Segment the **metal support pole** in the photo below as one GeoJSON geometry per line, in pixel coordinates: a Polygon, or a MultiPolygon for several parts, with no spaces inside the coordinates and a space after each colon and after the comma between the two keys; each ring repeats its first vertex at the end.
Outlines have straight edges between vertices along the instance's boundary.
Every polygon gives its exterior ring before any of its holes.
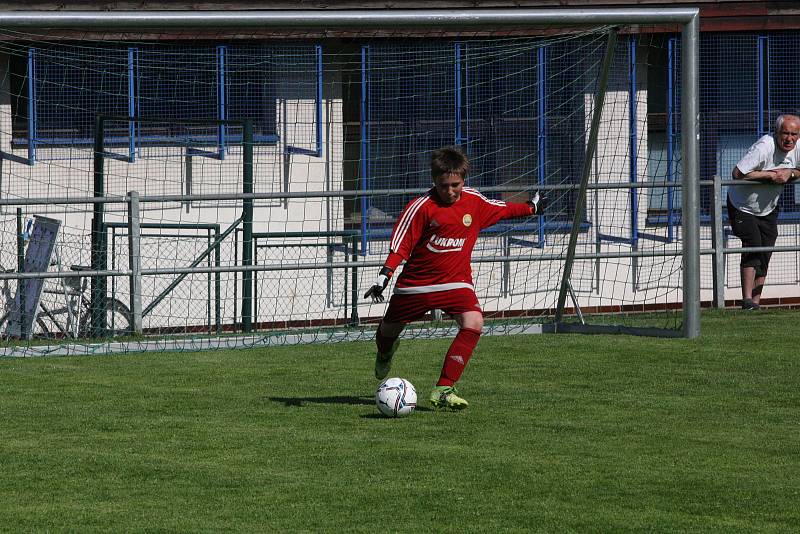
{"type": "MultiPolygon", "coordinates": [[[[503,261],[501,268],[501,294],[503,298],[507,298],[509,296],[511,289],[511,263],[508,261],[503,261]]],[[[508,257],[511,255],[511,250],[510,239],[508,235],[504,235],[502,239],[504,255],[508,257]]]]}
{"type": "MultiPolygon", "coordinates": [[[[185,195],[191,195],[193,192],[193,156],[187,153],[184,157],[184,167],[185,171],[184,190],[185,195]]],[[[184,201],[185,212],[189,214],[191,206],[191,201],[184,201]]]]}
{"type": "Polygon", "coordinates": [[[682,34],[681,60],[682,72],[682,165],[682,226],[684,279],[683,284],[683,335],[687,338],[697,338],[700,334],[700,284],[699,181],[699,96],[699,35],[700,21],[697,13],[684,27],[682,34]]]}
{"type": "Polygon", "coordinates": [[[714,251],[712,256],[713,274],[713,307],[720,309],[725,309],[725,264],[723,222],[723,199],[721,181],[720,176],[714,175],[713,179],[712,222],[712,246],[714,251]]]}
{"type": "MultiPolygon", "coordinates": [[[[93,213],[91,239],[91,270],[98,271],[107,269],[106,248],[106,230],[104,224],[104,203],[97,202],[93,204],[93,213]]],[[[103,335],[106,328],[105,300],[106,296],[106,278],[101,276],[92,276],[91,281],[91,303],[90,307],[91,331],[91,337],[97,337],[103,335]]],[[[93,190],[94,197],[104,197],[104,118],[98,115],[95,121],[93,170],[94,181],[93,190]]]]}
{"type": "MultiPolygon", "coordinates": [[[[332,268],[326,270],[326,306],[330,307],[333,303],[333,282],[334,272],[332,268]]],[[[326,261],[329,263],[333,263],[334,259],[333,248],[334,246],[329,238],[326,248],[325,246],[326,254],[326,261]]],[[[347,250],[345,241],[345,251],[347,250]]]]}
{"type": "Polygon", "coordinates": [[[580,187],[577,196],[569,244],[565,261],[554,323],[559,324],[563,318],[564,308],[571,284],[570,280],[572,267],[574,263],[578,236],[581,222],[585,208],[589,177],[595,153],[609,74],[618,36],[615,30],[609,33],[595,99],[592,120],[583,163],[580,187]]]}
{"type": "Polygon", "coordinates": [[[17,272],[23,272],[24,268],[25,242],[23,232],[23,219],[22,208],[17,208],[16,211],[17,233],[17,272]]]}
{"type": "MultiPolygon", "coordinates": [[[[207,318],[208,332],[211,336],[216,332],[212,324],[212,306],[211,297],[213,289],[212,288],[212,273],[208,273],[207,278],[207,318]]],[[[210,228],[207,231],[207,243],[211,244],[213,242],[210,228]]],[[[206,263],[210,268],[212,265],[212,260],[211,255],[209,255],[206,263]]]]}
{"type": "MultiPolygon", "coordinates": [[[[19,306],[18,325],[9,324],[6,331],[8,332],[15,327],[19,333],[21,338],[28,339],[28,333],[24,329],[26,324],[26,304],[25,299],[26,295],[25,286],[30,282],[26,280],[19,280],[17,283],[17,293],[19,296],[19,302],[12,303],[10,311],[14,317],[13,311],[15,306],[19,306]]],[[[17,224],[17,272],[21,273],[24,271],[25,257],[25,250],[24,225],[22,208],[17,208],[16,212],[17,224]]]]}
{"type": "MultiPolygon", "coordinates": [[[[221,316],[221,273],[215,271],[214,276],[214,291],[215,313],[215,321],[216,333],[218,334],[222,332],[221,316]]],[[[218,225],[214,230],[214,264],[215,268],[221,267],[220,240],[220,230],[218,225]]]]}
{"type": "Polygon", "coordinates": [[[130,309],[132,317],[132,334],[141,335],[143,331],[142,320],[142,286],[141,263],[141,237],[139,193],[131,190],[128,194],[128,239],[130,278],[130,309]]]}
{"type": "MultiPolygon", "coordinates": [[[[359,289],[358,291],[358,266],[353,266],[351,273],[352,278],[351,289],[351,325],[356,327],[359,323],[358,306],[359,289]]],[[[361,240],[359,234],[356,234],[351,237],[352,241],[351,244],[352,248],[351,253],[351,261],[355,264],[358,259],[358,247],[361,240]]]]}
{"type": "MultiPolygon", "coordinates": [[[[248,267],[253,266],[253,199],[243,199],[243,222],[242,251],[243,266],[248,267]]],[[[253,159],[252,126],[251,122],[246,121],[243,126],[243,194],[253,194],[253,159]]],[[[243,271],[242,276],[242,326],[243,332],[248,333],[252,331],[253,290],[253,271],[243,271]]]]}
{"type": "Polygon", "coordinates": [[[26,10],[0,12],[0,26],[7,28],[40,28],[107,29],[137,27],[155,28],[200,27],[217,29],[251,27],[349,28],[353,27],[376,28],[395,28],[403,26],[440,28],[457,26],[484,28],[488,26],[512,24],[523,25],[549,24],[578,25],[684,23],[699,12],[697,7],[665,8],[550,9],[513,7],[505,9],[393,9],[313,10],[307,9],[285,10],[198,10],[190,11],[146,10],[82,11],[75,10],[25,11],[26,10]]]}

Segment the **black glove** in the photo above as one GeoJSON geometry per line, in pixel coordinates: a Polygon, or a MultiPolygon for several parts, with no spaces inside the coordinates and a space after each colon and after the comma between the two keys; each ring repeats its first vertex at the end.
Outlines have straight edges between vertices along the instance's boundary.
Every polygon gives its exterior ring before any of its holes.
{"type": "Polygon", "coordinates": [[[365,292],[364,298],[371,298],[374,303],[380,303],[384,301],[383,292],[387,286],[392,275],[393,275],[393,271],[384,265],[380,271],[374,283],[366,293],[365,292]]]}
{"type": "Polygon", "coordinates": [[[532,214],[539,215],[543,212],[547,205],[548,201],[546,197],[540,195],[538,190],[533,196],[527,203],[530,207],[531,206],[533,211],[532,214]]]}

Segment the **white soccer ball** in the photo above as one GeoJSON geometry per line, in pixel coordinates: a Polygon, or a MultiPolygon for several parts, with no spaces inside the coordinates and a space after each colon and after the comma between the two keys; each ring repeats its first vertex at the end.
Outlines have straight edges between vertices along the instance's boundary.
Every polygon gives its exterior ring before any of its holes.
{"type": "Polygon", "coordinates": [[[414,411],[417,401],[417,396],[415,388],[409,381],[402,378],[393,377],[387,379],[378,386],[375,395],[375,399],[378,410],[384,415],[388,417],[405,417],[409,415],[414,411]]]}

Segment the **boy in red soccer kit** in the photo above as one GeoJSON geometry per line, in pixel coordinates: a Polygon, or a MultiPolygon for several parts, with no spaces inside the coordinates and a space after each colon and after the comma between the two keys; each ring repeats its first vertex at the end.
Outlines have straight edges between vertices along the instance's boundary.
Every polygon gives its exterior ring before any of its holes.
{"type": "Polygon", "coordinates": [[[481,230],[505,219],[540,214],[544,207],[544,200],[537,192],[528,203],[514,203],[488,199],[474,189],[463,185],[470,167],[467,156],[457,147],[446,147],[432,152],[431,169],[434,186],[430,191],[407,205],[396,222],[390,240],[390,252],[374,284],[363,296],[377,302],[384,301],[383,292],[397,267],[405,260],[405,265],[397,281],[387,310],[376,332],[377,355],[375,365],[375,378],[382,379],[388,375],[392,358],[397,349],[401,332],[408,323],[418,320],[431,310],[440,309],[456,320],[459,330],[446,355],[440,376],[431,393],[430,402],[434,407],[458,410],[468,407],[467,401],[457,395],[455,386],[468,362],[482,332],[483,315],[474,290],[471,269],[471,253],[481,230]]]}

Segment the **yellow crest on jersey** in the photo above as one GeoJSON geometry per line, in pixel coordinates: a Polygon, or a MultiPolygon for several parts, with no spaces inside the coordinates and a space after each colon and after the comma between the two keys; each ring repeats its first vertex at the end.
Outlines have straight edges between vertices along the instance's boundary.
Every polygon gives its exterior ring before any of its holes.
{"type": "Polygon", "coordinates": [[[472,223],[472,216],[469,214],[465,214],[462,219],[464,226],[469,227],[472,223]]]}

